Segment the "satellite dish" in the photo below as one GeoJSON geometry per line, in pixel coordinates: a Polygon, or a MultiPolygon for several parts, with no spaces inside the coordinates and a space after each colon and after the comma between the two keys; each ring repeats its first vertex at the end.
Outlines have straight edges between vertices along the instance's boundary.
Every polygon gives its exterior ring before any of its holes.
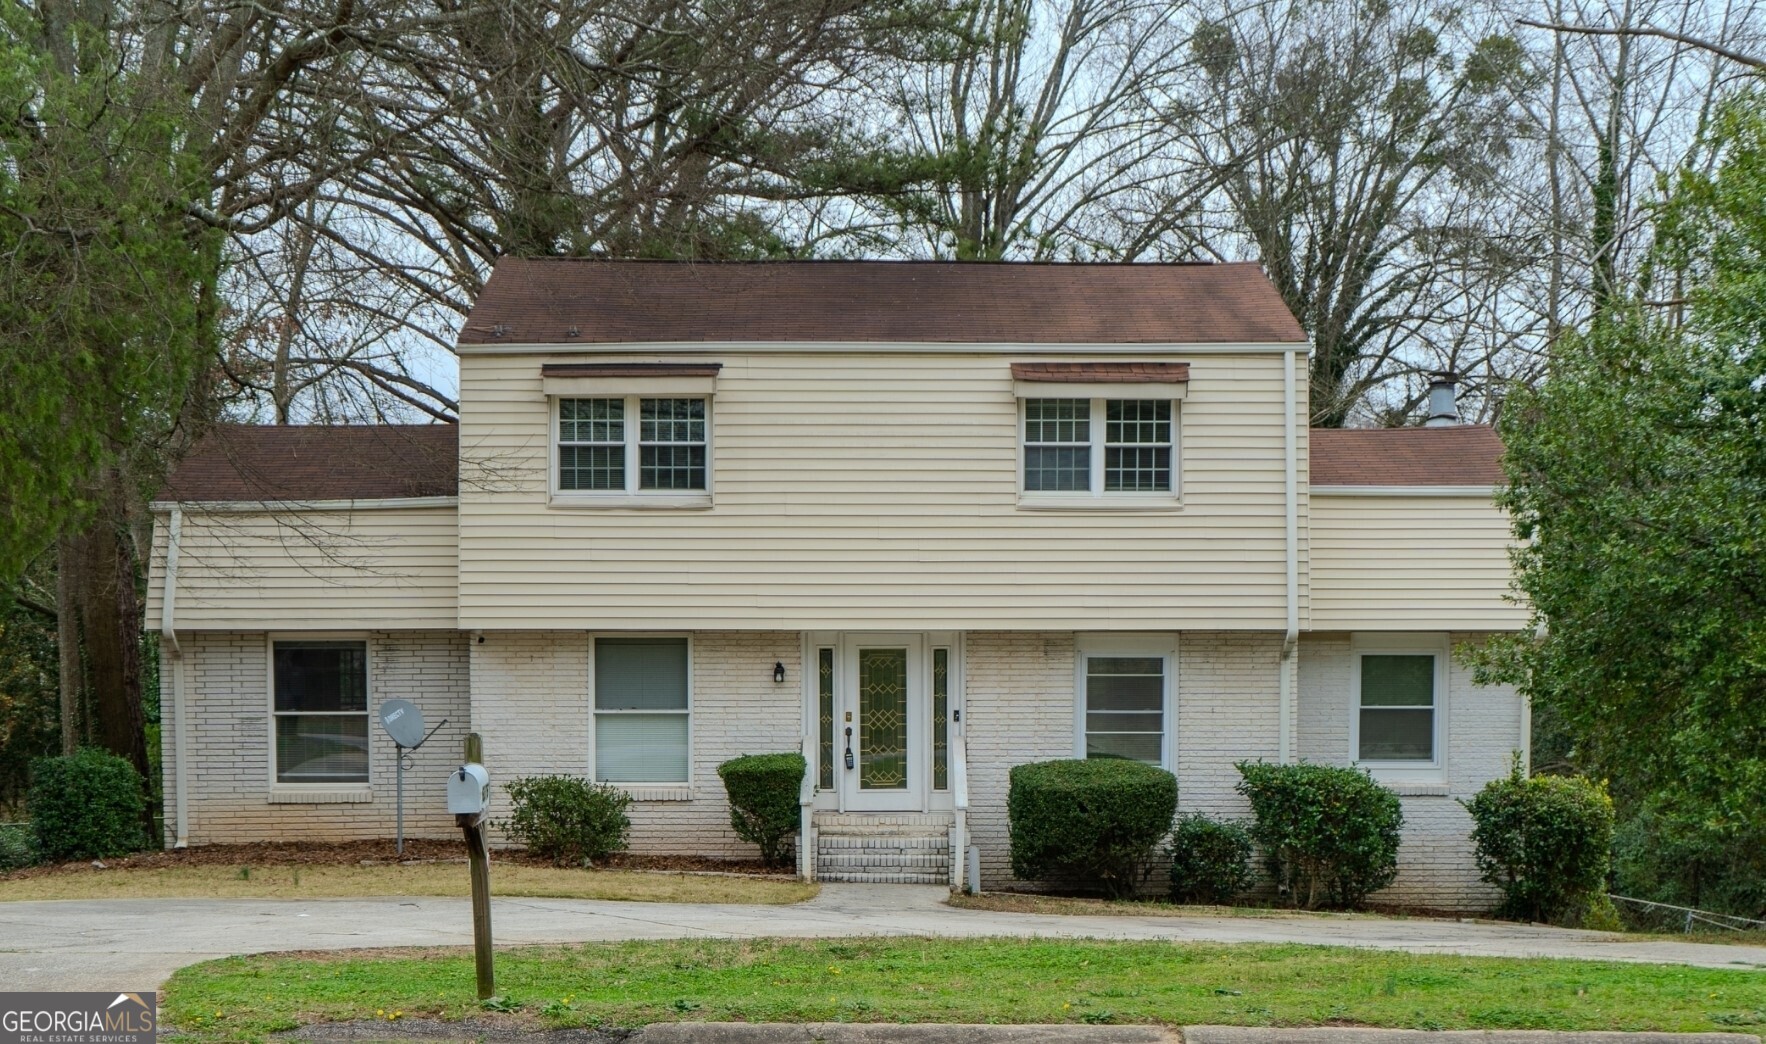
{"type": "Polygon", "coordinates": [[[424,739],[424,723],[421,711],[415,704],[403,699],[388,699],[379,706],[379,718],[384,729],[397,745],[408,749],[418,747],[424,739]]]}

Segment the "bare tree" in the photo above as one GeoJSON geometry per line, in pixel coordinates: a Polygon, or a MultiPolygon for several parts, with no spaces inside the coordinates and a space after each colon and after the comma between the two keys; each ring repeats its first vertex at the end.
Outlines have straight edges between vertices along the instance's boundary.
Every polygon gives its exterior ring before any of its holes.
{"type": "Polygon", "coordinates": [[[969,6],[948,58],[907,67],[885,92],[899,115],[906,146],[925,161],[919,190],[879,200],[897,215],[910,235],[898,248],[910,253],[974,260],[1075,258],[1136,259],[1154,248],[1205,191],[1180,172],[1185,160],[1164,107],[1195,71],[1185,43],[1185,8],[1168,0],[980,0],[969,6]]]}
{"type": "MultiPolygon", "coordinates": [[[[6,42],[44,60],[31,66],[82,96],[114,96],[95,111],[104,119],[125,120],[137,113],[168,113],[177,128],[145,146],[165,149],[163,169],[180,171],[195,188],[163,201],[158,227],[185,222],[195,308],[185,330],[202,360],[179,388],[162,388],[150,408],[120,396],[99,439],[105,444],[82,477],[84,512],[55,531],[38,534],[56,547],[64,689],[78,686],[89,699],[64,692],[66,709],[89,703],[94,712],[84,732],[147,770],[142,718],[141,619],[138,584],[147,540],[146,502],[168,462],[217,409],[228,313],[221,282],[228,248],[215,230],[237,241],[276,227],[327,181],[375,160],[374,144],[338,138],[334,113],[364,103],[359,71],[365,57],[396,41],[422,37],[448,18],[402,0],[300,0],[268,6],[235,0],[214,5],[176,5],[117,0],[30,0],[3,26],[6,42]]],[[[102,359],[123,359],[119,345],[100,340],[66,347],[102,359]]],[[[78,132],[37,124],[46,135],[78,132]]]]}
{"type": "Polygon", "coordinates": [[[1194,249],[1219,257],[1258,257],[1314,341],[1311,381],[1313,423],[1330,426],[1401,420],[1420,398],[1423,372],[1448,366],[1476,375],[1502,346],[1500,284],[1515,267],[1526,265],[1533,246],[1501,218],[1500,193],[1518,129],[1513,95],[1525,75],[1519,49],[1493,17],[1416,1],[1374,5],[1267,5],[1246,12],[1223,2],[1196,28],[1190,48],[1208,74],[1177,111],[1191,151],[1224,181],[1205,216],[1188,230],[1194,249]]]}
{"type": "MultiPolygon", "coordinates": [[[[903,0],[775,0],[743,5],[708,4],[694,0],[489,0],[442,5],[448,29],[381,49],[361,77],[369,103],[352,107],[339,132],[350,140],[374,144],[376,161],[334,174],[320,193],[325,218],[311,223],[317,238],[389,284],[381,313],[404,314],[390,299],[402,296],[425,327],[414,336],[446,340],[497,257],[505,254],[709,258],[794,256],[804,234],[830,213],[826,205],[872,174],[881,145],[855,130],[854,71],[891,54],[927,29],[921,7],[903,0]]],[[[336,372],[346,379],[374,380],[384,395],[415,391],[395,379],[364,373],[352,363],[336,372]]],[[[432,395],[418,391],[421,412],[448,408],[432,395]]]]}
{"type": "Polygon", "coordinates": [[[1541,88],[1516,96],[1535,128],[1537,178],[1524,180],[1513,198],[1520,221],[1548,231],[1549,279],[1530,306],[1547,332],[1547,342],[1581,323],[1615,297],[1634,294],[1641,264],[1651,248],[1648,210],[1663,179],[1693,157],[1698,134],[1716,102],[1735,80],[1733,60],[1762,37],[1759,0],[1552,0],[1544,10],[1533,4],[1505,4],[1504,13],[1527,31],[1520,35],[1541,88]]]}

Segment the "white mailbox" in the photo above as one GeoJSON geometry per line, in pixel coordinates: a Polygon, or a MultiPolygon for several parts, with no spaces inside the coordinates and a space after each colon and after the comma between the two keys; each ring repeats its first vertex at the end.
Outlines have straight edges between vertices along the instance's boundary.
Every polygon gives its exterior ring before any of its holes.
{"type": "Polygon", "coordinates": [[[467,763],[460,766],[449,778],[447,787],[448,809],[451,814],[482,814],[487,810],[490,795],[488,773],[482,765],[475,763],[467,763]]]}

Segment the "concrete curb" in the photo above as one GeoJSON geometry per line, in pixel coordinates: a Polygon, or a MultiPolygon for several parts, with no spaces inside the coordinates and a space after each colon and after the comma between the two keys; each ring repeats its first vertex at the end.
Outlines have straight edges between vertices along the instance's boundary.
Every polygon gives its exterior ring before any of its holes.
{"type": "Polygon", "coordinates": [[[1181,1031],[1185,1044],[1760,1044],[1760,1038],[1750,1034],[1714,1032],[1686,1033],[1588,1031],[1584,1032],[1484,1030],[1458,1031],[1419,1031],[1341,1027],[1319,1028],[1268,1028],[1211,1026],[1187,1026],[1181,1031]]]}
{"type": "Polygon", "coordinates": [[[1192,1026],[1179,1030],[1147,1025],[1032,1025],[808,1023],[792,1024],[685,1022],[652,1024],[635,1030],[534,1030],[498,1020],[467,1020],[459,1024],[419,1019],[392,1025],[377,1022],[318,1025],[275,1035],[276,1040],[357,1044],[440,1044],[471,1040],[504,1044],[943,1044],[948,1041],[963,1044],[1761,1044],[1759,1036],[1736,1033],[1494,1031],[1412,1031],[1347,1027],[1287,1028],[1192,1026]]]}
{"type": "Polygon", "coordinates": [[[944,1044],[951,1041],[966,1044],[1180,1044],[1177,1032],[1162,1027],[1138,1025],[1026,1025],[809,1023],[803,1024],[659,1023],[644,1027],[628,1038],[627,1044],[944,1044]]]}

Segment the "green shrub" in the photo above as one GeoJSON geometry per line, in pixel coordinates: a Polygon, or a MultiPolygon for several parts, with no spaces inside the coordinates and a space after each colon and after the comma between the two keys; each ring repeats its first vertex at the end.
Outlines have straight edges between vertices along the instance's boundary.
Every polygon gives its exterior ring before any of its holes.
{"type": "Polygon", "coordinates": [[[1586,894],[1567,911],[1562,922],[1565,927],[1604,932],[1622,932],[1626,930],[1624,919],[1610,897],[1604,892],[1597,891],[1586,894]]]}
{"type": "Polygon", "coordinates": [[[141,776],[126,759],[99,749],[83,749],[72,755],[40,758],[32,762],[32,783],[26,800],[35,849],[41,860],[48,862],[105,858],[137,851],[145,846],[145,799],[141,776]]]}
{"type": "MultiPolygon", "coordinates": [[[[1613,891],[1634,898],[1757,919],[1766,919],[1766,817],[1736,815],[1728,809],[1677,793],[1645,797],[1641,808],[1615,824],[1613,891]]],[[[1626,905],[1621,912],[1633,927],[1648,930],[1678,929],[1680,924],[1667,920],[1674,912],[1626,905]]]]}
{"type": "Polygon", "coordinates": [[[739,837],[758,846],[764,863],[770,867],[789,866],[795,838],[801,827],[800,792],[807,767],[806,760],[799,752],[741,756],[721,764],[717,771],[724,783],[731,807],[731,823],[739,837]]]}
{"type": "Polygon", "coordinates": [[[1173,832],[1170,845],[1172,860],[1170,872],[1171,898],[1180,903],[1226,904],[1251,887],[1255,879],[1251,867],[1253,848],[1250,833],[1238,823],[1213,819],[1199,813],[1179,818],[1173,832]]]}
{"type": "Polygon", "coordinates": [[[35,853],[28,825],[20,824],[0,825],[0,873],[29,866],[36,862],[35,853]]]}
{"type": "Polygon", "coordinates": [[[1472,833],[1481,878],[1503,890],[1505,898],[1500,912],[1505,916],[1533,921],[1560,922],[1571,912],[1582,908],[1591,894],[1603,891],[1612,845],[1613,805],[1603,786],[1580,776],[1522,776],[1518,757],[1508,777],[1490,781],[1465,805],[1474,822],[1472,833]]]}
{"type": "Polygon", "coordinates": [[[1120,897],[1133,894],[1149,872],[1151,856],[1170,830],[1177,800],[1177,781],[1171,773],[1139,762],[1115,759],[1053,761],[1015,766],[1011,769],[1008,804],[1013,875],[1023,879],[1064,879],[1120,897]]]}
{"type": "Polygon", "coordinates": [[[548,775],[517,778],[506,786],[511,802],[511,817],[496,824],[510,838],[526,846],[532,854],[552,860],[556,865],[590,865],[626,848],[630,822],[627,812],[632,800],[628,794],[618,788],[570,776],[548,775]]]}
{"type": "Polygon", "coordinates": [[[1373,781],[1366,772],[1348,768],[1308,764],[1282,765],[1242,762],[1237,765],[1242,777],[1236,789],[1250,800],[1255,817],[1251,836],[1262,850],[1272,878],[1291,904],[1311,909],[1323,905],[1344,908],[1359,906],[1369,894],[1387,886],[1396,878],[1402,811],[1397,794],[1373,781]]]}

